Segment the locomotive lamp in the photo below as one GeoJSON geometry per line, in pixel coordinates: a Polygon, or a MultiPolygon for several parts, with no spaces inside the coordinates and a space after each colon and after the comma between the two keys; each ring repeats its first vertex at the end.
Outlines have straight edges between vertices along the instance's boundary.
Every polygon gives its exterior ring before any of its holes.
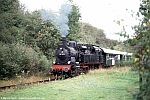
{"type": "Polygon", "coordinates": [[[72,61],[68,61],[68,64],[72,63],[70,62],[72,61]]]}

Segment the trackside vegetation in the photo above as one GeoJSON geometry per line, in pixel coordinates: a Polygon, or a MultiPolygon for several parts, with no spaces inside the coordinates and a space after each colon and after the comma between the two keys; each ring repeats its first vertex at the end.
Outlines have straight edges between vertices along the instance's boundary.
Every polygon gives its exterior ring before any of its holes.
{"type": "MultiPolygon", "coordinates": [[[[26,11],[25,7],[21,4],[20,4],[19,0],[0,0],[0,31],[0,80],[6,80],[19,76],[23,74],[27,76],[30,76],[35,74],[36,73],[46,73],[44,72],[50,69],[52,56],[54,56],[55,50],[58,44],[61,40],[61,37],[59,28],[52,23],[52,21],[48,20],[49,21],[44,21],[41,16],[41,12],[40,10],[31,12],[27,11],[26,11]]],[[[71,5],[73,8],[70,15],[69,14],[70,35],[79,32],[79,21],[80,15],[78,7],[74,5],[71,5]]],[[[70,39],[76,35],[74,35],[69,37],[69,39],[70,39]]]]}
{"type": "Polygon", "coordinates": [[[122,67],[129,66],[133,66],[134,65],[133,58],[132,60],[126,61],[120,61],[115,64],[116,67],[122,67]]]}
{"type": "Polygon", "coordinates": [[[3,80],[15,77],[21,74],[26,74],[31,75],[35,73],[45,71],[50,65],[50,58],[54,49],[55,49],[55,46],[58,42],[60,37],[58,29],[50,22],[46,22],[42,20],[38,11],[31,12],[25,11],[23,6],[20,4],[18,0],[0,0],[0,24],[1,22],[0,29],[0,79],[3,80]]]}
{"type": "Polygon", "coordinates": [[[135,52],[135,57],[139,59],[138,60],[134,65],[138,68],[139,72],[139,83],[140,83],[139,87],[140,87],[139,91],[135,97],[136,100],[150,100],[150,0],[141,0],[139,10],[136,15],[136,18],[139,19],[139,25],[134,26],[134,28],[133,28],[135,31],[134,37],[133,39],[129,39],[128,41],[136,53],[135,52]]]}
{"type": "Polygon", "coordinates": [[[69,79],[65,80],[56,81],[44,84],[38,84],[27,86],[21,89],[19,88],[20,89],[5,90],[0,92],[0,97],[3,98],[15,98],[16,100],[21,98],[28,99],[34,99],[38,98],[41,100],[88,100],[129,100],[133,99],[133,95],[138,91],[138,72],[136,71],[131,71],[131,68],[129,67],[122,67],[118,68],[102,69],[91,71],[85,75],[81,75],[74,78],[69,79]]]}

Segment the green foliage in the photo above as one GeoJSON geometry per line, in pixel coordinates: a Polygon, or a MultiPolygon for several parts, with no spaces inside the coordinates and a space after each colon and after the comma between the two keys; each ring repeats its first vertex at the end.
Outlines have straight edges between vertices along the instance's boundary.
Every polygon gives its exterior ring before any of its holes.
{"type": "Polygon", "coordinates": [[[79,11],[79,9],[77,5],[72,5],[72,9],[71,14],[70,13],[68,17],[69,19],[69,23],[68,24],[69,28],[69,32],[68,39],[71,40],[77,40],[79,37],[80,27],[81,27],[79,22],[81,15],[79,11]]]}
{"type": "Polygon", "coordinates": [[[115,66],[120,67],[130,66],[133,67],[133,60],[128,60],[130,61],[118,61],[115,65],[115,66]]]}
{"type": "Polygon", "coordinates": [[[21,42],[23,38],[22,34],[23,36],[23,31],[25,30],[24,26],[25,28],[27,24],[27,20],[26,22],[25,17],[23,13],[22,11],[21,13],[21,10],[18,0],[11,0],[5,1],[7,0],[1,0],[3,1],[0,15],[0,19],[3,19],[1,20],[0,21],[2,23],[0,27],[0,40],[7,43],[7,42],[9,43],[18,42],[16,41],[21,42]],[[4,10],[4,7],[8,8],[10,7],[11,9],[4,10]],[[16,5],[17,4],[19,5],[16,5]]]}
{"type": "Polygon", "coordinates": [[[136,32],[135,38],[131,41],[135,41],[134,44],[134,45],[139,46],[142,50],[141,54],[140,51],[141,50],[137,50],[138,55],[139,59],[138,65],[139,69],[139,78],[142,79],[138,82],[140,82],[140,88],[139,92],[135,97],[135,99],[140,100],[149,100],[150,98],[149,93],[150,95],[150,1],[148,0],[140,0],[142,1],[140,5],[139,11],[137,15],[138,17],[140,14],[140,19],[142,15],[142,18],[140,24],[134,28],[136,32]]]}
{"type": "Polygon", "coordinates": [[[20,6],[18,0],[0,0],[0,13],[7,12],[11,12],[9,13],[16,12],[18,11],[20,6]]]}
{"type": "Polygon", "coordinates": [[[105,48],[118,50],[125,51],[129,49],[128,45],[124,43],[120,42],[116,41],[118,40],[113,40],[107,39],[105,34],[103,30],[101,29],[97,29],[97,28],[92,26],[92,25],[85,23],[80,23],[81,28],[81,32],[79,34],[79,39],[78,37],[77,41],[87,43],[98,45],[101,47],[104,47],[105,48]]]}
{"type": "Polygon", "coordinates": [[[13,77],[22,73],[22,72],[30,74],[34,74],[35,72],[42,71],[44,72],[49,66],[50,68],[50,61],[51,57],[54,53],[56,46],[60,39],[59,31],[58,30],[51,22],[45,21],[42,20],[39,11],[30,12],[22,10],[24,9],[22,5],[20,5],[18,0],[0,0],[0,24],[1,22],[0,29],[0,75],[0,79],[5,78],[9,78],[13,77]]]}
{"type": "Polygon", "coordinates": [[[49,60],[52,58],[50,57],[54,55],[54,51],[56,48],[61,36],[60,35],[58,31],[54,26],[55,25],[51,25],[53,24],[49,22],[44,22],[46,23],[43,23],[41,27],[41,31],[38,33],[37,42],[38,47],[40,47],[40,48],[45,55],[46,55],[49,60]]]}
{"type": "Polygon", "coordinates": [[[23,71],[26,73],[30,74],[34,74],[35,72],[44,71],[49,67],[49,62],[45,56],[40,52],[38,50],[38,52],[33,49],[32,48],[25,45],[17,44],[6,44],[1,42],[0,45],[0,57],[1,55],[0,62],[1,62],[0,73],[1,73],[0,76],[1,79],[4,78],[8,77],[9,78],[21,73],[23,71]]]}
{"type": "Polygon", "coordinates": [[[128,45],[132,46],[136,45],[137,40],[135,39],[129,39],[123,42],[126,44],[130,44],[128,45]]]}
{"type": "MultiPolygon", "coordinates": [[[[139,60],[134,63],[134,70],[139,70],[139,84],[140,82],[139,89],[139,93],[136,94],[135,97],[136,100],[150,100],[150,95],[149,97],[150,91],[150,1],[148,0],[140,0],[141,2],[139,9],[138,13],[137,11],[136,19],[139,19],[139,25],[133,27],[135,28],[133,28],[135,31],[134,37],[133,39],[129,39],[123,43],[128,43],[131,45],[129,46],[134,46],[134,58],[139,60]]],[[[121,35],[126,36],[126,32],[121,35]]],[[[124,26],[123,29],[125,31],[124,26]]]]}

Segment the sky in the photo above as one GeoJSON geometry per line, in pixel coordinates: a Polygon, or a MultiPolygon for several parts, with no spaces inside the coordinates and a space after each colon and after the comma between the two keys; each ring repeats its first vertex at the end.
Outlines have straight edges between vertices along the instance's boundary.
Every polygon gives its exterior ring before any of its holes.
{"type": "MultiPolygon", "coordinates": [[[[73,0],[74,4],[78,5],[80,10],[81,16],[81,21],[84,22],[91,24],[91,25],[100,29],[103,29],[105,34],[106,34],[106,37],[110,39],[121,40],[125,40],[125,38],[118,35],[115,35],[115,33],[118,33],[122,31],[122,28],[124,25],[128,35],[129,33],[131,36],[134,32],[131,27],[138,24],[138,22],[135,18],[131,16],[131,11],[138,11],[140,2],[140,0],[73,0]],[[119,21],[121,21],[120,25],[116,23],[119,21]]],[[[54,11],[54,12],[58,12],[60,8],[60,6],[68,1],[69,0],[18,0],[25,5],[26,9],[29,9],[27,10],[32,11],[40,9],[44,9],[48,10],[50,9],[54,11]]]]}

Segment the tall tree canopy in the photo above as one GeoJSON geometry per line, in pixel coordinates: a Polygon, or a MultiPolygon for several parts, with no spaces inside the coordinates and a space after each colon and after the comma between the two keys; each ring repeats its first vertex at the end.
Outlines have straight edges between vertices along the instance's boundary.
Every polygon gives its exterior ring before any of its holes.
{"type": "Polygon", "coordinates": [[[81,15],[79,11],[79,9],[77,5],[72,5],[72,10],[68,17],[69,17],[69,24],[68,22],[69,28],[69,35],[68,36],[69,40],[77,40],[78,36],[79,37],[78,33],[79,34],[81,27],[79,22],[81,17],[81,15]]]}
{"type": "Polygon", "coordinates": [[[44,21],[41,18],[39,11],[30,12],[26,11],[22,8],[22,5],[20,5],[18,0],[0,0],[0,24],[1,22],[0,29],[0,75],[0,79],[15,77],[17,75],[23,74],[22,73],[22,72],[30,74],[34,74],[36,72],[43,71],[50,67],[50,60],[56,47],[58,42],[59,42],[60,37],[58,29],[50,22],[44,21]]]}

